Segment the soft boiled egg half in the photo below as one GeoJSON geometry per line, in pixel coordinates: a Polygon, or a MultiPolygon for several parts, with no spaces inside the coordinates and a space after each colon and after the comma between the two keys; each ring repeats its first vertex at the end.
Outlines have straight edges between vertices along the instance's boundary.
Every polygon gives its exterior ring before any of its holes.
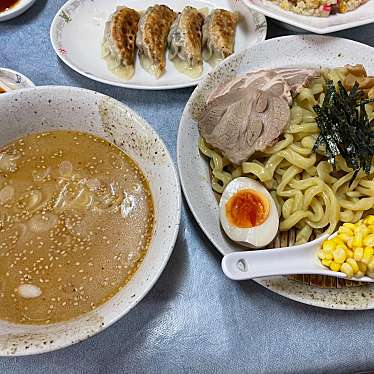
{"type": "Polygon", "coordinates": [[[272,241],[278,232],[279,220],[276,205],[271,195],[263,185],[256,181],[246,177],[240,177],[231,181],[226,187],[221,197],[220,204],[220,221],[223,229],[230,239],[243,245],[253,248],[264,247],[272,241]]]}

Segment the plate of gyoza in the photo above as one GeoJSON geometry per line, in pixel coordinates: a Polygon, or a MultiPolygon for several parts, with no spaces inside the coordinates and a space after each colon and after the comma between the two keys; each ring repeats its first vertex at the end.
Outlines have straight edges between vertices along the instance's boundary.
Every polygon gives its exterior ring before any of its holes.
{"type": "MultiPolygon", "coordinates": [[[[301,245],[321,237],[325,238],[316,252],[314,260],[321,268],[333,271],[344,279],[328,276],[304,275],[264,277],[255,279],[258,283],[275,292],[300,302],[322,307],[338,309],[374,309],[374,289],[371,283],[362,282],[374,276],[374,162],[374,76],[373,48],[350,40],[321,36],[308,35],[283,37],[269,40],[231,56],[222,63],[198,85],[186,106],[180,123],[177,147],[178,163],[183,190],[191,211],[203,231],[221,254],[227,256],[233,252],[301,245]]],[[[252,264],[238,263],[237,268],[242,271],[252,264]]]]}
{"type": "Polygon", "coordinates": [[[200,79],[222,60],[234,53],[266,39],[267,25],[265,16],[250,10],[241,2],[233,0],[220,0],[213,2],[206,0],[177,1],[166,0],[161,3],[147,0],[130,0],[123,2],[116,0],[69,0],[58,11],[51,25],[50,35],[53,47],[57,55],[70,67],[84,76],[105,83],[117,86],[140,89],[171,89],[196,85],[200,79]]]}

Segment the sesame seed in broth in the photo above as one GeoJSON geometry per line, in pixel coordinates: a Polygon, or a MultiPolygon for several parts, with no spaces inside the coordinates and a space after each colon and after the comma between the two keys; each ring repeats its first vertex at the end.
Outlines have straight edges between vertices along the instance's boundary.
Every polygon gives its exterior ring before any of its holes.
{"type": "Polygon", "coordinates": [[[17,323],[36,324],[53,323],[70,319],[96,308],[109,299],[129,281],[143,259],[150,243],[154,221],[152,196],[145,177],[135,163],[115,145],[93,135],[70,131],[56,131],[39,134],[31,134],[12,143],[0,150],[0,319],[17,323]]]}

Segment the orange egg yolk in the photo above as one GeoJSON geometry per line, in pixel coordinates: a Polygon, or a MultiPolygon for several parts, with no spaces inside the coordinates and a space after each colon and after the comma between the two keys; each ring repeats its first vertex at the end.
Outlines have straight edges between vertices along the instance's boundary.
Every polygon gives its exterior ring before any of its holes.
{"type": "Polygon", "coordinates": [[[267,218],[269,214],[269,201],[260,193],[251,189],[245,189],[237,192],[229,199],[226,205],[226,215],[230,224],[240,228],[251,228],[262,224],[267,218]]]}

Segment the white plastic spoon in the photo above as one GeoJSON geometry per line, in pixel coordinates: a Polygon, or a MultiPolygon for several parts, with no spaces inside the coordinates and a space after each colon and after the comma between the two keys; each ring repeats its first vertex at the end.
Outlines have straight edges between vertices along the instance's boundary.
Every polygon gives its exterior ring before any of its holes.
{"type": "Polygon", "coordinates": [[[2,76],[1,73],[2,73],[0,70],[0,86],[6,91],[10,91],[15,89],[16,85],[14,83],[10,82],[9,82],[7,78],[2,76]]]}
{"type": "Polygon", "coordinates": [[[34,85],[32,81],[23,75],[13,70],[5,68],[0,68],[0,87],[4,89],[6,91],[10,91],[22,88],[33,87],[34,85]]]}
{"type": "MultiPolygon", "coordinates": [[[[296,274],[309,274],[328,275],[340,278],[347,278],[346,274],[339,272],[333,272],[322,265],[317,255],[323,241],[328,238],[327,234],[305,244],[295,246],[279,248],[236,252],[231,253],[223,257],[222,262],[222,267],[223,271],[227,277],[233,280],[246,280],[263,277],[296,274]]],[[[366,276],[361,278],[350,278],[348,279],[365,282],[374,282],[372,278],[366,276]]]]}

